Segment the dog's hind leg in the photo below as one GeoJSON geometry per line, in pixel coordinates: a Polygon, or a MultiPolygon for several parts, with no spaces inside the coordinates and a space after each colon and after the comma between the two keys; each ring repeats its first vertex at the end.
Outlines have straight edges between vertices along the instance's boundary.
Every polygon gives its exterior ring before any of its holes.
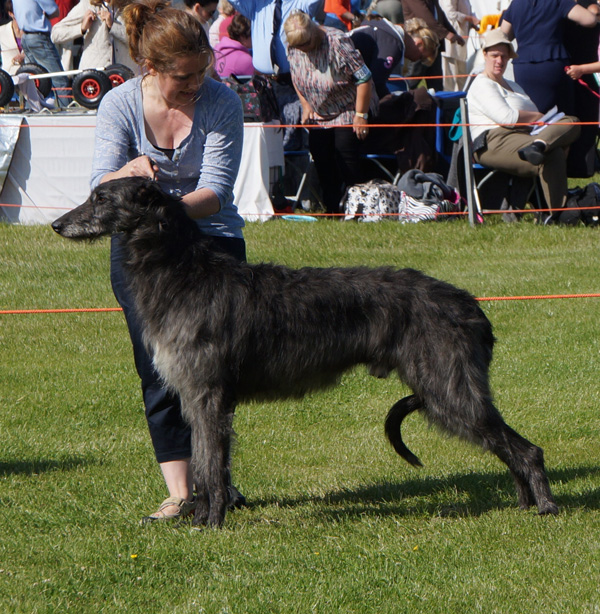
{"type": "Polygon", "coordinates": [[[192,412],[185,412],[192,425],[192,467],[194,482],[196,486],[198,503],[193,521],[194,525],[203,525],[218,527],[223,524],[230,498],[229,492],[230,482],[230,450],[233,431],[232,427],[235,405],[223,391],[207,391],[200,402],[194,405],[192,412]]]}
{"type": "Polygon", "coordinates": [[[506,424],[488,394],[484,394],[480,397],[467,399],[461,404],[448,404],[444,411],[428,412],[431,407],[440,406],[435,402],[425,403],[425,410],[432,421],[452,433],[479,445],[493,453],[508,467],[514,479],[517,490],[520,508],[526,508],[536,504],[540,514],[558,514],[558,508],[552,496],[545,470],[542,449],[536,446],[520,435],[506,424]]]}
{"type": "Polygon", "coordinates": [[[422,402],[415,394],[402,399],[395,403],[389,411],[385,421],[385,434],[397,453],[409,463],[414,466],[423,466],[418,457],[407,448],[402,439],[401,432],[401,425],[404,418],[413,412],[422,408],[422,402]]]}
{"type": "Polygon", "coordinates": [[[524,509],[537,504],[539,514],[558,514],[558,509],[551,492],[544,465],[543,450],[520,435],[505,423],[499,414],[496,419],[482,432],[482,442],[484,447],[492,452],[507,465],[514,479],[516,485],[520,507],[524,509]]]}

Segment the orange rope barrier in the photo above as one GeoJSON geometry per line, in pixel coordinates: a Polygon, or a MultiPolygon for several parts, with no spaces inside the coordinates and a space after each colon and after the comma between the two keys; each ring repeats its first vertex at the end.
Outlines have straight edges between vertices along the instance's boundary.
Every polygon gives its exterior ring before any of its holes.
{"type": "MultiPolygon", "coordinates": [[[[411,128],[422,127],[437,128],[435,127],[449,128],[454,126],[458,127],[481,126],[490,126],[489,123],[396,123],[389,124],[379,123],[372,123],[367,126],[369,128],[411,128]]],[[[316,124],[276,124],[256,122],[249,122],[244,124],[244,128],[269,128],[273,129],[292,128],[321,128],[321,126],[316,124]]],[[[494,126],[504,126],[508,127],[523,126],[528,127],[544,125],[552,125],[545,122],[533,122],[531,123],[499,124],[494,124],[494,126]]],[[[22,125],[21,129],[26,128],[30,129],[43,128],[55,128],[64,129],[65,125],[47,124],[37,124],[33,126],[29,125],[22,125]]],[[[569,125],[590,126],[599,126],[599,121],[576,122],[570,122],[569,125]]],[[[68,128],[86,128],[91,129],[96,127],[93,125],[73,125],[68,128]]],[[[352,127],[354,124],[343,124],[335,127],[352,127]]],[[[0,118],[0,128],[11,127],[3,124],[0,118]]]]}
{"type": "Polygon", "coordinates": [[[576,294],[554,295],[540,295],[500,297],[486,297],[476,298],[477,301],[497,301],[520,300],[536,300],[559,299],[591,298],[600,298],[600,293],[587,293],[585,294],[576,294]]]}
{"type": "Polygon", "coordinates": [[[10,310],[0,310],[0,315],[13,315],[36,314],[48,314],[71,313],[86,313],[109,312],[119,312],[123,310],[120,308],[75,308],[71,309],[40,309],[10,310]]]}
{"type": "MultiPolygon", "coordinates": [[[[484,209],[481,214],[485,215],[504,214],[508,213],[519,214],[526,214],[541,213],[550,214],[567,210],[566,208],[552,210],[544,208],[545,209],[526,209],[494,210],[484,209]]],[[[18,204],[6,204],[0,203],[0,207],[47,209],[71,211],[73,207],[57,206],[49,206],[18,204]]],[[[291,214],[289,212],[275,212],[271,213],[267,212],[253,212],[248,216],[267,217],[280,217],[291,214]]],[[[325,213],[311,212],[310,215],[314,217],[345,217],[347,213],[325,213]]],[[[468,215],[468,211],[454,211],[450,212],[438,212],[435,216],[464,216],[468,215]]],[[[600,205],[598,206],[576,207],[569,207],[567,211],[600,210],[600,205]]],[[[394,218],[399,217],[399,213],[377,213],[378,217],[389,217],[394,218]]],[[[357,213],[353,217],[367,217],[369,214],[357,213]]]]}
{"type": "MultiPolygon", "coordinates": [[[[562,294],[540,295],[506,296],[484,297],[474,298],[479,302],[504,301],[544,300],[565,299],[594,298],[600,298],[600,293],[584,293],[582,294],[562,294]]],[[[41,309],[37,310],[33,309],[17,310],[0,310],[0,315],[20,315],[43,314],[99,313],[114,312],[121,312],[122,308],[81,308],[79,309],[41,309]]]]}
{"type": "MultiPolygon", "coordinates": [[[[406,124],[398,123],[390,124],[372,123],[365,126],[369,128],[409,128],[424,127],[435,128],[440,127],[444,128],[457,127],[482,126],[488,126],[492,125],[488,123],[412,123],[406,124]]],[[[289,128],[303,128],[308,129],[315,128],[322,129],[322,125],[314,124],[265,124],[258,122],[256,123],[245,123],[244,128],[270,128],[274,129],[289,128]]],[[[531,123],[499,124],[492,124],[499,127],[505,126],[507,127],[524,126],[528,127],[546,125],[552,125],[545,122],[533,122],[531,123]]],[[[589,121],[587,122],[579,121],[577,122],[569,122],[569,125],[589,126],[594,126],[598,127],[599,121],[589,121]]],[[[353,127],[353,124],[343,124],[335,127],[353,127]]]]}

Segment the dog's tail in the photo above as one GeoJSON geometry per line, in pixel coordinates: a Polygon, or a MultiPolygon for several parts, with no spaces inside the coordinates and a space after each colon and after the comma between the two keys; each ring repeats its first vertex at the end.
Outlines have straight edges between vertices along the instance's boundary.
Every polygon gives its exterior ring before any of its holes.
{"type": "Polygon", "coordinates": [[[401,426],[402,422],[406,416],[415,411],[422,408],[422,402],[417,396],[412,395],[402,399],[393,405],[386,418],[385,425],[385,434],[397,453],[409,463],[414,466],[422,466],[421,460],[407,448],[402,439],[401,432],[401,426]]]}

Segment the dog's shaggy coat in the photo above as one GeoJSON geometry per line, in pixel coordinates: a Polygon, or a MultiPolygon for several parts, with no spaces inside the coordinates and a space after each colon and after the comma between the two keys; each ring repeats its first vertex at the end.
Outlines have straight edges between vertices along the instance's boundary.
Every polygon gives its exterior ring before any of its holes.
{"type": "Polygon", "coordinates": [[[305,268],[297,270],[271,264],[245,264],[213,249],[210,242],[187,217],[180,202],[164,194],[154,182],[137,177],[110,181],[96,188],[85,203],[53,222],[54,231],[70,239],[89,239],[122,232],[127,271],[147,343],[162,379],[181,396],[182,410],[192,429],[194,479],[199,500],[194,523],[221,526],[226,515],[233,414],[237,403],[246,399],[300,397],[310,390],[334,385],[345,370],[364,363],[373,375],[384,377],[394,370],[415,394],[398,401],[390,410],[385,423],[386,434],[396,451],[413,466],[421,463],[403,444],[400,429],[404,417],[419,409],[433,424],[493,452],[508,466],[514,478],[521,508],[537,505],[540,514],[557,513],[544,468],[542,451],[506,425],[493,403],[488,378],[494,340],[491,325],[472,295],[412,269],[370,268],[305,268]]]}

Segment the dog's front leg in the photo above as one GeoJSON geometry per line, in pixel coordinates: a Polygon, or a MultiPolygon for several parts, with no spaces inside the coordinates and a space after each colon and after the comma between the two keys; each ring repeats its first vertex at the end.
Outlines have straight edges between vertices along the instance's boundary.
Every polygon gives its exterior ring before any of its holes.
{"type": "Polygon", "coordinates": [[[191,416],[187,412],[192,428],[192,468],[197,491],[198,503],[193,524],[220,527],[224,522],[229,499],[230,473],[230,456],[234,403],[221,391],[212,390],[204,394],[200,403],[197,403],[191,416]]]}

